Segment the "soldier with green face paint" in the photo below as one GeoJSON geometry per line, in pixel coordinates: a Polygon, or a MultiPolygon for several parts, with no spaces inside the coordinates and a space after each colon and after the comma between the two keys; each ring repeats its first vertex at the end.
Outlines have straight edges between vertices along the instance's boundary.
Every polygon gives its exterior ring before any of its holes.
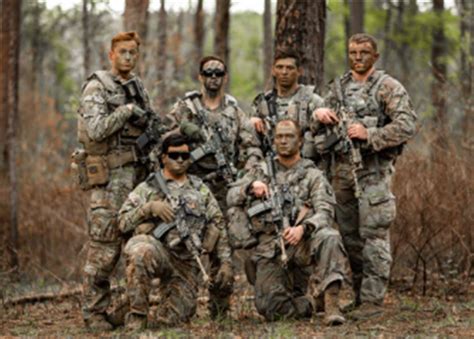
{"type": "Polygon", "coordinates": [[[348,309],[356,309],[350,315],[355,319],[361,319],[381,314],[389,277],[392,259],[390,248],[389,228],[395,217],[396,211],[395,198],[391,190],[392,178],[395,170],[394,164],[406,141],[413,137],[417,129],[417,117],[405,88],[394,78],[375,68],[375,63],[379,56],[375,39],[368,34],[356,34],[350,38],[348,43],[349,61],[351,70],[333,82],[325,99],[327,107],[316,110],[314,114],[315,123],[313,127],[316,132],[315,145],[322,158],[321,166],[331,180],[337,198],[336,217],[349,257],[353,274],[353,286],[355,294],[355,301],[348,309]]]}
{"type": "Polygon", "coordinates": [[[248,279],[255,287],[255,304],[258,312],[270,321],[289,318],[310,318],[316,310],[325,312],[324,323],[329,326],[342,324],[345,320],[339,310],[339,292],[342,282],[347,279],[348,262],[339,232],[333,228],[335,198],[331,188],[322,172],[318,170],[312,161],[301,157],[300,152],[302,144],[301,130],[295,121],[282,119],[276,126],[274,141],[277,157],[268,159],[263,163],[256,163],[243,178],[234,183],[227,196],[228,205],[244,210],[253,236],[258,240],[245,266],[248,279]],[[316,299],[324,299],[325,308],[318,308],[316,299]]]}
{"type": "Polygon", "coordinates": [[[113,37],[109,57],[112,68],[108,71],[98,71],[92,74],[83,86],[78,119],[78,138],[84,149],[74,152],[74,160],[81,188],[91,192],[90,207],[88,212],[89,244],[86,264],[84,268],[84,282],[83,315],[87,327],[97,330],[110,330],[113,326],[107,321],[105,313],[110,301],[110,276],[118,261],[121,252],[122,238],[118,227],[117,214],[128,193],[142,180],[147,176],[148,167],[139,160],[140,156],[136,141],[145,133],[152,112],[149,97],[140,79],[131,72],[138,62],[140,39],[136,32],[122,32],[113,37]]]}

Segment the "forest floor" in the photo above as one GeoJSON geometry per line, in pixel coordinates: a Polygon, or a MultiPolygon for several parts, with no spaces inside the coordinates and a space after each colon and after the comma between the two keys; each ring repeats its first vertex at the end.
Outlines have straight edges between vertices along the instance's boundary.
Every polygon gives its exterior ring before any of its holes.
{"type": "MultiPolygon", "coordinates": [[[[144,337],[206,337],[227,338],[332,337],[358,336],[369,337],[448,337],[452,336],[466,338],[474,336],[474,284],[472,281],[467,293],[447,298],[414,296],[409,292],[403,292],[395,287],[390,289],[385,302],[385,312],[381,317],[359,322],[349,321],[340,327],[328,328],[322,324],[322,314],[318,314],[308,321],[284,321],[267,323],[257,314],[253,303],[251,290],[247,286],[234,293],[231,316],[223,321],[213,321],[207,316],[205,295],[200,297],[197,314],[190,323],[177,327],[159,328],[138,333],[130,333],[120,326],[110,333],[90,332],[84,328],[81,314],[79,294],[62,298],[39,302],[25,302],[13,304],[4,294],[3,305],[0,305],[0,336],[79,336],[96,337],[130,335],[144,337]]],[[[342,303],[348,302],[350,294],[345,290],[342,303]]]]}

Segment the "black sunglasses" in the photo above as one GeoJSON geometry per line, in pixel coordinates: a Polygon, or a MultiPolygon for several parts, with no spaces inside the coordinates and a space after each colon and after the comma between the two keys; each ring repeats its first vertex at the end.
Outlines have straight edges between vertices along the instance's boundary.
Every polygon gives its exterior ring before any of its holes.
{"type": "Polygon", "coordinates": [[[208,70],[203,70],[201,71],[201,75],[205,77],[211,77],[214,75],[217,77],[221,77],[225,76],[226,72],[222,70],[218,69],[210,69],[208,70]]]}
{"type": "Polygon", "coordinates": [[[170,159],[177,160],[180,158],[185,161],[186,159],[187,161],[190,157],[191,156],[189,152],[169,152],[171,153],[167,153],[167,155],[170,159]]]}

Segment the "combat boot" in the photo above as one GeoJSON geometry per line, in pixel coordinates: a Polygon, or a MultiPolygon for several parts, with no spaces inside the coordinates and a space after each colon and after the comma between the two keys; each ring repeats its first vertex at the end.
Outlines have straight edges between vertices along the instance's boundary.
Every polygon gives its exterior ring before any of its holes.
{"type": "Polygon", "coordinates": [[[106,318],[105,314],[95,314],[90,317],[91,318],[85,319],[85,324],[88,329],[92,331],[109,331],[113,330],[113,325],[106,320],[106,318]]]}
{"type": "Polygon", "coordinates": [[[127,331],[138,331],[143,330],[146,328],[147,322],[147,317],[144,315],[136,314],[132,313],[128,313],[125,319],[125,327],[127,331]]]}
{"type": "Polygon", "coordinates": [[[334,282],[325,290],[324,295],[324,300],[325,314],[323,322],[327,326],[335,326],[343,324],[346,321],[339,308],[339,298],[340,282],[334,282]]]}
{"type": "Polygon", "coordinates": [[[348,317],[352,320],[366,320],[380,316],[383,314],[383,307],[379,305],[372,303],[368,302],[364,302],[356,309],[348,314],[348,317]]]}
{"type": "Polygon", "coordinates": [[[126,295],[122,295],[118,301],[113,305],[112,309],[108,312],[106,317],[107,321],[113,325],[115,327],[122,326],[125,322],[125,318],[127,314],[130,310],[130,306],[128,298],[126,295]]]}

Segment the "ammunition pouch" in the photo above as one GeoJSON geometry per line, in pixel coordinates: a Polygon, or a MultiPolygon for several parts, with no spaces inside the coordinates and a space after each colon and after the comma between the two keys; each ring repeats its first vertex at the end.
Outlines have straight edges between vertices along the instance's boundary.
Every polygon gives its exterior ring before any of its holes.
{"type": "Polygon", "coordinates": [[[220,235],[220,231],[216,226],[212,225],[210,225],[207,229],[202,246],[204,253],[212,253],[214,250],[219,239],[220,235]]]}
{"type": "Polygon", "coordinates": [[[228,209],[227,213],[229,222],[228,223],[228,234],[229,242],[230,246],[234,249],[238,249],[242,248],[247,249],[253,247],[257,244],[257,240],[253,234],[253,229],[247,216],[244,210],[240,208],[233,207],[228,209]]]}
{"type": "Polygon", "coordinates": [[[103,185],[108,183],[109,177],[109,168],[106,160],[104,156],[100,155],[88,155],[85,160],[87,171],[87,181],[90,186],[103,185]]]}

